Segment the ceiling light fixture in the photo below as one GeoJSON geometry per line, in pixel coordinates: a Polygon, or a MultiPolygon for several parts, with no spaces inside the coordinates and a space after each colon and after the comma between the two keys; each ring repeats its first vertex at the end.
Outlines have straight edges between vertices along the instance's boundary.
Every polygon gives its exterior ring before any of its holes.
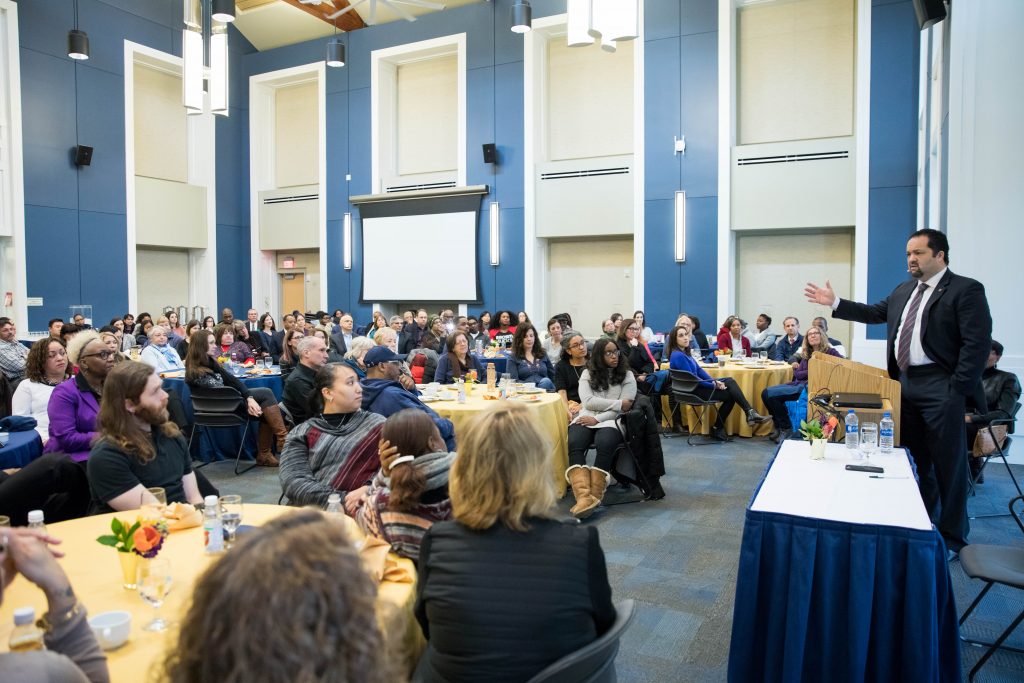
{"type": "Polygon", "coordinates": [[[188,114],[201,114],[206,112],[224,116],[229,115],[229,72],[228,21],[218,17],[229,16],[234,19],[234,1],[229,0],[230,13],[223,0],[183,0],[183,19],[184,25],[182,46],[183,68],[183,102],[188,114]],[[209,92],[209,101],[205,96],[205,92],[209,92]]]}
{"type": "Polygon", "coordinates": [[[569,47],[582,47],[592,45],[599,40],[602,51],[615,52],[617,42],[636,39],[639,35],[639,0],[567,0],[567,43],[569,47]]]}
{"type": "Polygon", "coordinates": [[[532,27],[532,8],[527,0],[517,0],[511,9],[511,32],[522,34],[530,31],[532,27]]]}
{"type": "Polygon", "coordinates": [[[88,60],[90,56],[88,36],[86,32],[79,30],[78,13],[78,2],[75,0],[74,7],[74,28],[68,32],[68,57],[75,60],[88,60]]]}
{"type": "Polygon", "coordinates": [[[234,0],[212,0],[212,11],[211,15],[213,19],[220,22],[229,23],[235,21],[235,4],[234,0]]]}

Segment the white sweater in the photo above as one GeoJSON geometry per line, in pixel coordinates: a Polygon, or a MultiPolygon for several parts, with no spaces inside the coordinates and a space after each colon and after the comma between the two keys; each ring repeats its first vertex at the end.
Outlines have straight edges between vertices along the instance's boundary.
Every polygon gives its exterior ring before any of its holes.
{"type": "Polygon", "coordinates": [[[48,441],[48,430],[49,419],[47,407],[50,397],[55,387],[40,383],[30,381],[26,379],[19,384],[12,398],[12,415],[32,417],[37,421],[36,429],[44,444],[48,441]]]}
{"type": "Polygon", "coordinates": [[[593,416],[599,423],[592,428],[616,427],[615,420],[622,412],[622,400],[634,401],[636,397],[637,387],[636,382],[632,372],[626,372],[625,378],[621,384],[611,384],[606,391],[596,392],[591,388],[589,370],[583,370],[579,380],[579,393],[582,405],[579,416],[593,416]]]}

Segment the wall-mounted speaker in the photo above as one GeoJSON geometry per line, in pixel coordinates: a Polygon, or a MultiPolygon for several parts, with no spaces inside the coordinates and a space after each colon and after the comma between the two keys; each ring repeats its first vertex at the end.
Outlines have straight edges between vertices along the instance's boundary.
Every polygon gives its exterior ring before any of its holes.
{"type": "Polygon", "coordinates": [[[483,157],[484,163],[491,164],[497,163],[497,149],[495,144],[491,143],[482,144],[483,157]]]}
{"type": "Polygon", "coordinates": [[[93,147],[81,145],[78,145],[72,149],[74,164],[79,167],[90,165],[93,153],[93,147]]]}
{"type": "Polygon", "coordinates": [[[944,0],[912,0],[920,29],[923,30],[945,19],[947,15],[947,12],[944,0]]]}

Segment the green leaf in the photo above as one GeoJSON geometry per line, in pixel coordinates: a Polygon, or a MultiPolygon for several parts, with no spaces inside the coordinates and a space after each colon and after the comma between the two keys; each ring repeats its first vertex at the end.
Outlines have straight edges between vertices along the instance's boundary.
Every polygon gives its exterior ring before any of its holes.
{"type": "Polygon", "coordinates": [[[119,540],[116,536],[112,535],[103,535],[96,539],[99,543],[107,546],[114,547],[118,544],[119,540]]]}
{"type": "Polygon", "coordinates": [[[118,535],[123,533],[123,524],[118,518],[114,517],[111,522],[111,528],[114,534],[118,535]]]}
{"type": "Polygon", "coordinates": [[[131,528],[127,530],[127,537],[132,538],[134,534],[141,526],[141,522],[137,521],[131,526],[131,528]]]}

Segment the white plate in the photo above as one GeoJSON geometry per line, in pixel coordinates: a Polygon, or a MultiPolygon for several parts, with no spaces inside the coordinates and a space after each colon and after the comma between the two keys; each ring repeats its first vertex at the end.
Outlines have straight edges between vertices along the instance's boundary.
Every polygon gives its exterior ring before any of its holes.
{"type": "Polygon", "coordinates": [[[426,403],[430,403],[435,402],[443,400],[436,396],[420,396],[419,398],[421,402],[426,403]]]}
{"type": "Polygon", "coordinates": [[[521,394],[538,394],[545,393],[545,389],[537,388],[529,389],[523,388],[525,389],[517,389],[517,392],[521,394]]]}

